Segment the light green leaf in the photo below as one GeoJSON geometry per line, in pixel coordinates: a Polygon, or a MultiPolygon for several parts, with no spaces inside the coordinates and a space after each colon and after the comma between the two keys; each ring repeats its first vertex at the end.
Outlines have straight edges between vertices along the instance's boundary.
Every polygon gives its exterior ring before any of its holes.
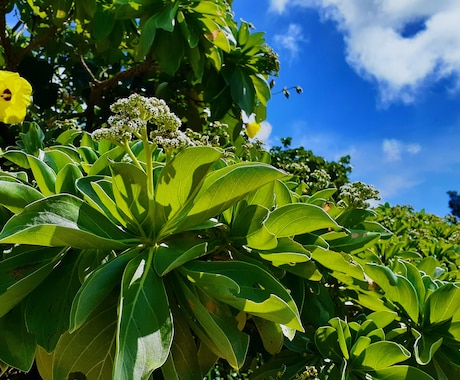
{"type": "Polygon", "coordinates": [[[72,333],[67,332],[61,336],[54,353],[53,362],[53,379],[69,379],[71,375],[76,376],[89,380],[112,379],[113,364],[115,352],[116,334],[116,303],[114,299],[110,299],[98,308],[85,323],[79,329],[72,333]]]}
{"type": "Polygon", "coordinates": [[[429,321],[430,324],[435,324],[447,321],[456,322],[460,321],[460,308],[457,306],[460,305],[460,288],[456,285],[452,283],[445,283],[431,294],[428,298],[425,307],[425,315],[429,321]]]}
{"type": "Polygon", "coordinates": [[[300,244],[296,242],[289,238],[282,238],[278,240],[278,245],[274,249],[267,251],[258,251],[259,254],[264,260],[271,261],[273,266],[290,265],[294,265],[298,263],[303,263],[309,261],[311,257],[311,253],[307,250],[300,244]]]}
{"type": "Polygon", "coordinates": [[[419,319],[419,302],[417,293],[411,283],[404,277],[393,272],[389,268],[372,263],[367,263],[365,269],[367,275],[373,279],[381,288],[385,292],[385,296],[388,300],[402,308],[413,321],[417,323],[419,319]]]}
{"type": "Polygon", "coordinates": [[[33,202],[44,197],[41,193],[32,187],[19,182],[15,182],[0,180],[0,203],[5,207],[14,213],[18,213],[22,211],[28,204],[33,202]]]}
{"type": "Polygon", "coordinates": [[[303,331],[297,307],[289,292],[269,273],[258,266],[245,262],[228,261],[224,262],[207,262],[191,261],[181,267],[180,272],[201,289],[212,297],[228,304],[239,310],[291,327],[299,331],[303,331]]]}
{"type": "Polygon", "coordinates": [[[401,345],[395,342],[389,341],[381,341],[372,343],[356,358],[351,363],[352,368],[364,368],[372,370],[378,370],[387,368],[404,361],[410,358],[410,352],[401,345]]]}
{"type": "Polygon", "coordinates": [[[60,248],[28,247],[17,247],[13,250],[19,250],[20,252],[0,262],[0,317],[6,314],[41,283],[50,273],[64,251],[60,248]]]}
{"type": "Polygon", "coordinates": [[[237,323],[235,319],[231,320],[228,316],[225,316],[225,305],[208,297],[204,304],[197,293],[198,289],[188,285],[179,278],[182,292],[179,296],[181,301],[181,305],[186,305],[183,310],[189,324],[195,333],[204,344],[216,355],[227,360],[232,367],[239,368],[244,364],[249,343],[249,336],[237,329],[237,323]]]}
{"type": "Polygon", "coordinates": [[[321,208],[315,205],[300,203],[292,203],[278,208],[271,212],[265,224],[268,230],[278,238],[287,237],[303,234],[310,232],[327,228],[335,229],[339,228],[338,224],[321,208]]]}
{"type": "Polygon", "coordinates": [[[324,358],[327,358],[339,363],[340,363],[344,360],[342,352],[340,347],[338,343],[338,337],[337,330],[331,326],[324,326],[318,328],[315,333],[314,341],[316,346],[324,358]]]}
{"type": "Polygon", "coordinates": [[[271,93],[269,85],[266,79],[263,75],[259,73],[260,74],[250,75],[254,88],[256,92],[257,98],[261,103],[262,105],[266,106],[271,97],[271,93]]]}
{"type": "Polygon", "coordinates": [[[123,277],[119,308],[119,318],[117,326],[117,348],[114,369],[114,378],[130,380],[148,379],[151,373],[164,364],[169,354],[173,336],[173,327],[172,316],[169,308],[168,299],[162,278],[157,275],[153,269],[152,260],[153,251],[151,249],[139,255],[127,264],[123,277]]]}
{"type": "Polygon", "coordinates": [[[55,194],[55,187],[56,175],[54,171],[47,165],[42,161],[34,156],[28,154],[27,158],[36,182],[41,192],[46,196],[55,194]]]}
{"type": "Polygon", "coordinates": [[[413,380],[436,380],[426,373],[421,370],[417,368],[404,365],[400,365],[398,366],[393,366],[390,368],[386,368],[378,370],[372,373],[372,378],[376,380],[392,380],[396,379],[413,380]]]}
{"type": "Polygon", "coordinates": [[[178,154],[164,166],[160,174],[155,191],[155,199],[157,203],[161,208],[159,212],[163,221],[174,216],[185,208],[194,198],[201,187],[206,175],[217,160],[222,156],[222,152],[214,148],[204,146],[189,148],[184,150],[178,154]]]}
{"type": "Polygon", "coordinates": [[[172,270],[184,264],[189,261],[205,255],[211,252],[220,242],[203,242],[202,239],[195,238],[195,239],[186,239],[173,240],[170,242],[162,243],[156,250],[153,261],[155,270],[159,276],[164,276],[172,270]]]}
{"type": "Polygon", "coordinates": [[[126,243],[133,237],[114,225],[110,220],[77,197],[70,195],[56,195],[39,200],[25,207],[21,213],[14,216],[7,222],[0,234],[0,243],[25,244],[48,246],[71,246],[75,248],[122,249],[127,247],[126,243]]]}
{"type": "Polygon", "coordinates": [[[258,317],[254,317],[253,319],[265,350],[272,355],[273,355],[279,352],[283,346],[284,340],[282,329],[280,324],[258,317]]]}
{"type": "Polygon", "coordinates": [[[208,174],[201,188],[194,201],[192,208],[180,226],[183,229],[187,229],[206,220],[219,214],[240,200],[253,191],[279,178],[284,177],[284,173],[270,165],[246,162],[246,163],[237,164],[216,170],[208,174]]]}
{"type": "Polygon", "coordinates": [[[347,323],[339,318],[336,317],[329,320],[329,323],[337,332],[338,343],[342,353],[343,357],[347,360],[350,358],[349,354],[349,350],[351,347],[351,335],[350,330],[347,323]]]}
{"type": "Polygon", "coordinates": [[[326,268],[332,271],[332,275],[337,275],[336,272],[346,274],[346,276],[360,280],[364,280],[364,273],[362,267],[356,263],[352,262],[351,256],[330,250],[318,247],[314,247],[314,249],[311,249],[312,258],[317,262],[326,268]]]}
{"type": "Polygon", "coordinates": [[[86,201],[94,208],[101,212],[116,224],[125,227],[127,226],[126,218],[121,215],[117,207],[114,197],[112,187],[112,183],[108,178],[101,176],[87,176],[77,180],[76,187],[84,196],[86,201]]]}
{"type": "Polygon", "coordinates": [[[76,164],[71,163],[66,165],[59,172],[56,177],[56,181],[55,186],[56,193],[65,193],[77,195],[77,191],[75,185],[76,180],[82,177],[82,174],[79,168],[76,164]]]}
{"type": "MultiPolygon", "coordinates": [[[[144,172],[132,164],[126,163],[113,163],[109,166],[112,172],[112,186],[114,198],[117,207],[121,214],[126,216],[130,221],[128,228],[133,231],[140,233],[145,228],[152,228],[153,222],[150,217],[149,213],[151,204],[148,193],[147,177],[144,172]]],[[[144,231],[147,236],[149,231],[144,231]]]]}

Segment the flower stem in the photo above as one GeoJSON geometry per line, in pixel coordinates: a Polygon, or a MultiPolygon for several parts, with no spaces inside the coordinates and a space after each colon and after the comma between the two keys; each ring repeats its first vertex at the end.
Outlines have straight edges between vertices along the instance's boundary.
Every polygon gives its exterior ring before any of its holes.
{"type": "Polygon", "coordinates": [[[147,178],[147,187],[149,199],[153,199],[154,195],[153,173],[152,150],[149,141],[148,135],[147,128],[142,129],[142,141],[143,141],[146,158],[146,169],[145,167],[147,178]]]}
{"type": "Polygon", "coordinates": [[[128,140],[124,140],[122,144],[128,154],[133,162],[137,167],[143,171],[144,171],[144,169],[141,164],[136,157],[130,147],[129,142],[128,140]]]}

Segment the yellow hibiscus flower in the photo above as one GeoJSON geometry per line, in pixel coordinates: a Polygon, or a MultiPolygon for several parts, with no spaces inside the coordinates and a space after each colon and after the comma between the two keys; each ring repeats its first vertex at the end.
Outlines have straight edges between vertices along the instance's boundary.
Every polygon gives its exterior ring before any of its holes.
{"type": "Polygon", "coordinates": [[[0,121],[8,124],[21,123],[24,119],[26,115],[26,110],[31,101],[32,88],[29,82],[23,78],[17,73],[8,71],[0,70],[0,121]]]}
{"type": "Polygon", "coordinates": [[[254,138],[259,132],[261,128],[261,124],[256,122],[250,122],[246,124],[246,134],[247,134],[249,138],[254,138]]]}

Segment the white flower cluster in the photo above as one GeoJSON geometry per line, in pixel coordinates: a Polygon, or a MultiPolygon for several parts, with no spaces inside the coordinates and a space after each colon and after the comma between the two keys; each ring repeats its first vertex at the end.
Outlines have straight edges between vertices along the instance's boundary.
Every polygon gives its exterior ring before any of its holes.
{"type": "Polygon", "coordinates": [[[379,191],[372,186],[359,181],[356,182],[348,183],[340,187],[340,192],[339,197],[346,205],[350,207],[361,208],[367,208],[371,206],[366,200],[381,200],[380,196],[379,191]]]}
{"type": "Polygon", "coordinates": [[[182,147],[195,145],[192,141],[186,134],[179,130],[167,130],[159,129],[151,132],[150,137],[153,143],[163,148],[167,152],[177,149],[182,147]]]}
{"type": "Polygon", "coordinates": [[[104,139],[114,142],[121,143],[131,139],[133,134],[139,136],[140,131],[146,128],[148,123],[155,125],[159,130],[170,131],[177,131],[181,124],[180,119],[174,114],[170,110],[165,101],[154,97],[145,97],[138,94],[133,94],[126,98],[118,99],[111,107],[111,111],[116,114],[109,117],[108,122],[111,128],[102,128],[93,132],[92,136],[94,140],[98,141],[104,139]]]}

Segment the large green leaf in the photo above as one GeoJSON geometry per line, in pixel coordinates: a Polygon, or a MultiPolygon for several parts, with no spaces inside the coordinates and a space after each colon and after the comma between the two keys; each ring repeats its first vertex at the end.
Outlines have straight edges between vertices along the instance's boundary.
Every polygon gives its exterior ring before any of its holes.
{"type": "Polygon", "coordinates": [[[7,313],[25,297],[37,287],[50,273],[62,254],[63,250],[59,248],[31,247],[19,247],[14,250],[20,250],[20,252],[9,258],[0,262],[0,317],[7,313]]]}
{"type": "Polygon", "coordinates": [[[203,242],[202,239],[192,237],[187,239],[186,236],[184,239],[172,240],[173,241],[163,243],[157,247],[153,261],[155,270],[159,276],[164,276],[172,270],[184,264],[189,261],[205,255],[213,251],[219,243],[218,241],[214,242],[203,242]]]}
{"type": "Polygon", "coordinates": [[[269,165],[250,162],[233,165],[220,169],[214,171],[208,174],[199,192],[196,196],[192,208],[180,226],[183,229],[188,229],[210,218],[218,215],[253,191],[279,178],[284,177],[284,173],[277,169],[269,165]]]}
{"type": "Polygon", "coordinates": [[[159,207],[158,216],[164,221],[174,216],[188,205],[192,201],[199,190],[208,172],[214,163],[221,157],[222,153],[217,149],[203,146],[185,149],[177,155],[165,165],[160,174],[155,191],[155,200],[159,207]]]}
{"type": "Polygon", "coordinates": [[[435,324],[447,321],[456,322],[460,322],[460,289],[456,284],[450,283],[446,283],[437,289],[429,296],[425,306],[425,316],[427,324],[435,324]]]}
{"type": "Polygon", "coordinates": [[[27,300],[25,311],[25,317],[28,330],[35,335],[36,342],[42,347],[49,352],[53,351],[61,335],[69,329],[70,311],[72,301],[80,286],[78,274],[78,252],[69,252],[53,270],[49,275],[30,295],[27,300]]]}
{"type": "Polygon", "coordinates": [[[78,291],[72,303],[70,315],[70,324],[69,331],[73,332],[83,324],[91,314],[108,296],[113,290],[117,286],[121,283],[121,279],[126,265],[139,251],[136,249],[128,251],[102,265],[92,272],[84,282],[78,291]]]}
{"type": "Polygon", "coordinates": [[[119,318],[117,328],[117,346],[114,371],[114,378],[139,380],[148,378],[153,371],[164,364],[169,354],[173,336],[173,322],[163,281],[154,271],[152,262],[153,248],[150,248],[129,262],[123,275],[119,309],[119,318]]]}
{"type": "Polygon", "coordinates": [[[70,195],[55,195],[35,202],[25,207],[21,213],[14,216],[7,222],[0,234],[0,243],[25,244],[48,246],[71,246],[77,248],[121,249],[126,247],[132,236],[120,229],[102,214],[77,197],[70,195]]]}
{"type": "Polygon", "coordinates": [[[187,318],[188,323],[199,338],[214,354],[227,360],[232,367],[236,368],[240,368],[244,363],[249,343],[249,336],[238,330],[236,319],[230,320],[223,305],[218,301],[209,298],[203,303],[199,296],[198,289],[191,284],[187,284],[179,278],[181,293],[179,297],[184,313],[187,318]]]}
{"type": "Polygon", "coordinates": [[[148,194],[147,176],[144,172],[132,164],[124,163],[113,163],[109,166],[112,172],[112,188],[116,205],[121,214],[126,216],[131,222],[128,226],[133,231],[140,233],[145,228],[153,225],[153,220],[149,219],[150,213],[149,214],[151,203],[148,194]]]}
{"type": "Polygon", "coordinates": [[[394,273],[391,269],[377,264],[370,263],[365,266],[366,273],[379,285],[384,292],[385,296],[388,300],[404,310],[411,319],[416,323],[419,321],[419,304],[418,295],[413,285],[404,277],[394,273]]]}
{"type": "Polygon", "coordinates": [[[0,204],[1,204],[14,213],[18,213],[22,211],[24,207],[33,202],[44,197],[41,193],[32,187],[19,182],[15,182],[0,180],[0,204]]]}
{"type": "Polygon", "coordinates": [[[85,197],[85,199],[91,206],[100,211],[115,223],[126,227],[128,222],[125,219],[120,213],[117,207],[114,197],[111,180],[103,176],[87,176],[76,180],[76,187],[85,197]]]}
{"type": "Polygon", "coordinates": [[[116,338],[116,303],[113,297],[106,302],[98,307],[88,320],[75,332],[62,335],[57,345],[54,353],[52,366],[54,379],[84,379],[91,380],[110,379],[116,377],[112,377],[116,338]]]}
{"type": "Polygon", "coordinates": [[[185,276],[197,286],[211,296],[234,307],[239,310],[279,323],[303,332],[297,307],[288,291],[269,273],[258,266],[245,262],[228,261],[224,262],[210,262],[190,261],[179,269],[185,276]]]}
{"type": "Polygon", "coordinates": [[[364,368],[368,370],[378,370],[383,369],[404,361],[411,357],[410,352],[401,345],[395,342],[389,341],[378,341],[367,346],[358,357],[353,359],[350,365],[354,368],[364,368]]]}
{"type": "Polygon", "coordinates": [[[56,175],[54,171],[46,164],[42,161],[34,156],[28,154],[27,158],[35,180],[40,190],[45,196],[49,196],[55,193],[55,187],[56,175]]]}
{"type": "Polygon", "coordinates": [[[230,86],[232,98],[238,105],[239,107],[249,115],[253,113],[255,105],[256,99],[256,90],[250,76],[240,67],[236,67],[233,71],[230,82],[230,86]]]}
{"type": "Polygon", "coordinates": [[[278,208],[271,212],[265,224],[268,230],[278,238],[287,237],[308,233],[314,231],[328,228],[335,229],[339,228],[338,224],[321,208],[312,204],[296,203],[292,203],[278,208]]]}
{"type": "Polygon", "coordinates": [[[28,372],[32,366],[34,360],[36,344],[35,341],[34,336],[27,330],[24,318],[24,311],[22,305],[18,305],[7,314],[0,318],[0,360],[5,363],[26,372],[28,372]]]}
{"type": "Polygon", "coordinates": [[[390,368],[386,368],[378,370],[372,373],[372,378],[376,380],[391,380],[395,379],[414,380],[436,380],[426,373],[421,370],[417,368],[404,365],[397,365],[390,368]]]}
{"type": "Polygon", "coordinates": [[[263,251],[258,252],[261,257],[266,260],[271,261],[274,266],[289,265],[294,265],[298,263],[303,263],[309,261],[311,257],[311,253],[300,244],[296,242],[289,238],[283,238],[278,241],[277,247],[271,250],[263,251]]]}

